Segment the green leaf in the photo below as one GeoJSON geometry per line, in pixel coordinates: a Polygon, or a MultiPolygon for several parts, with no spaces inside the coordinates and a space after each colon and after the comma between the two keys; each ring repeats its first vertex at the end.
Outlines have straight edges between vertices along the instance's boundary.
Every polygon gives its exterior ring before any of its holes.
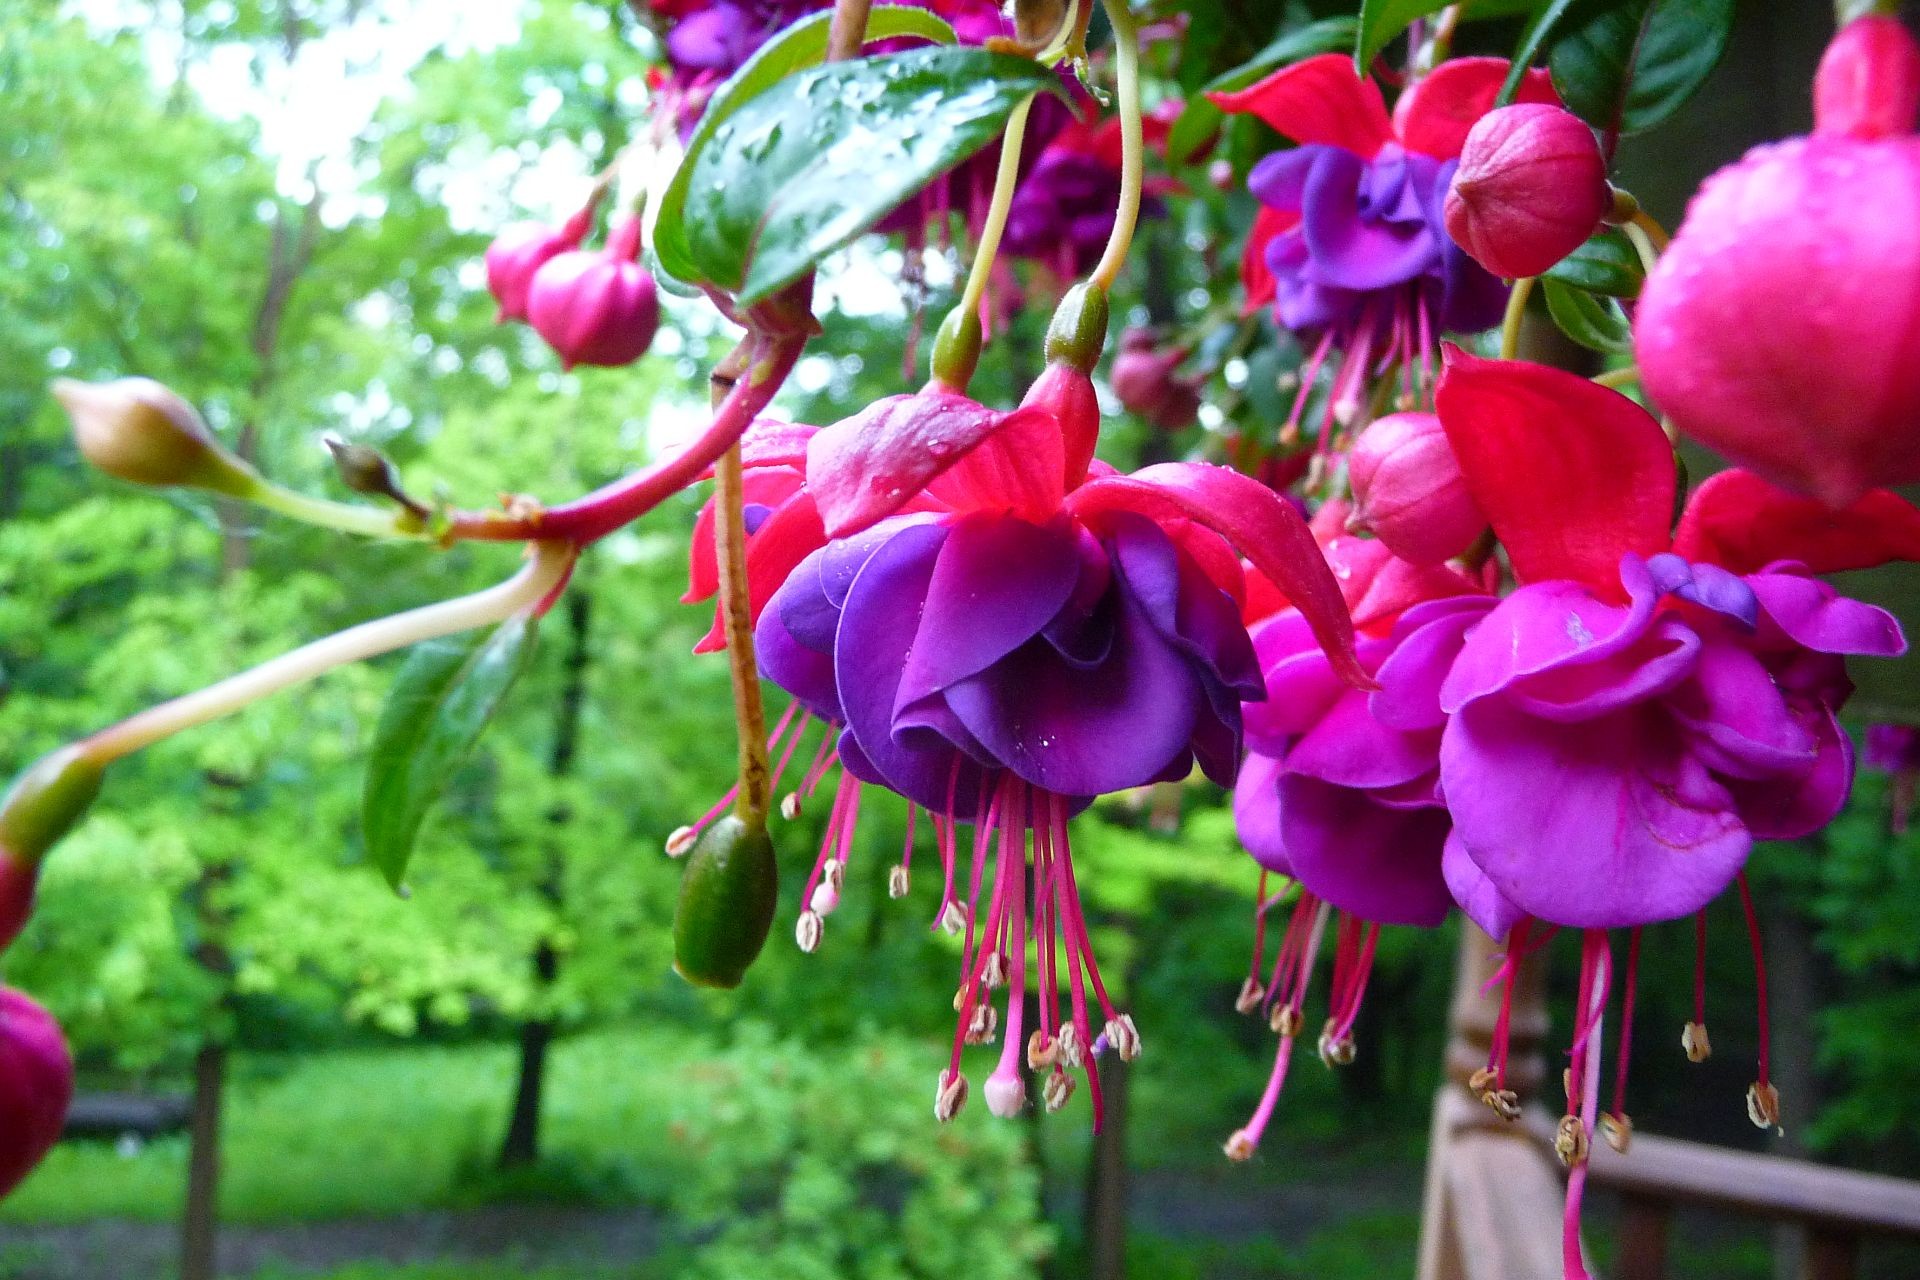
{"type": "MultiPolygon", "coordinates": [[[[696,159],[703,152],[721,123],[757,96],[795,72],[824,61],[833,13],[825,10],[796,23],[763,46],[713,93],[689,142],[682,162],[661,198],[653,232],[654,252],[665,272],[690,284],[699,282],[699,271],[687,251],[682,217],[687,189],[696,159]]],[[[926,10],[904,5],[877,5],[870,12],[867,31],[868,40],[913,36],[948,46],[956,42],[952,26],[926,10]]]]}
{"type": "Polygon", "coordinates": [[[1355,62],[1360,74],[1366,75],[1380,51],[1414,21],[1444,8],[1450,0],[1363,0],[1359,16],[1355,47],[1355,62]]]}
{"type": "Polygon", "coordinates": [[[1566,258],[1548,270],[1543,277],[1592,293],[1621,298],[1632,298],[1638,295],[1644,276],[1644,270],[1638,253],[1625,235],[1616,229],[1603,228],[1566,258]]]}
{"type": "Polygon", "coordinates": [[[1549,312],[1557,325],[1573,342],[1608,355],[1632,350],[1632,331],[1627,318],[1617,299],[1594,294],[1551,278],[1543,278],[1541,284],[1549,312]]]}
{"type": "Polygon", "coordinates": [[[513,618],[486,635],[478,632],[424,642],[414,647],[395,680],[377,726],[363,793],[363,827],[368,856],[397,889],[403,880],[419,828],[430,806],[475,746],[509,690],[531,661],[534,626],[527,618],[513,618]]]}
{"type": "Polygon", "coordinates": [[[1733,19],[1733,0],[1581,0],[1548,57],[1555,86],[1570,109],[1603,131],[1629,133],[1645,130],[1671,116],[1699,87],[1722,57],[1733,19]]]}
{"type": "Polygon", "coordinates": [[[1513,101],[1525,74],[1530,68],[1546,39],[1573,5],[1574,0],[1553,0],[1540,9],[1524,30],[1511,58],[1509,71],[1496,98],[1496,106],[1510,105],[1513,101]]]}
{"type": "Polygon", "coordinates": [[[1354,18],[1340,17],[1317,21],[1280,36],[1249,61],[1209,81],[1199,93],[1190,96],[1168,135],[1167,154],[1170,163],[1187,163],[1220,126],[1224,113],[1204,95],[1216,92],[1232,92],[1251,85],[1285,64],[1352,45],[1358,25],[1354,18]]]}
{"type": "Polygon", "coordinates": [[[999,135],[1013,106],[1039,91],[1063,92],[1057,75],[1029,59],[972,48],[932,47],[876,58],[838,62],[792,74],[745,104],[717,126],[707,146],[693,159],[680,221],[685,247],[698,279],[735,294],[743,307],[762,300],[807,272],[823,256],[849,243],[937,175],[973,154],[999,135]]]}

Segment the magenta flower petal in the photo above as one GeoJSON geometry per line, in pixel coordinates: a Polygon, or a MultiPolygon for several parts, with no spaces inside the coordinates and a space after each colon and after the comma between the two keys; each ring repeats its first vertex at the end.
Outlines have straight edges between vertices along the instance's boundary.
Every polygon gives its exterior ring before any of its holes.
{"type": "Polygon", "coordinates": [[[1526,913],[1567,927],[1624,927],[1675,918],[1693,913],[1725,889],[1745,862],[1752,840],[1733,810],[1732,797],[1685,750],[1681,734],[1656,707],[1637,707],[1575,725],[1552,724],[1516,713],[1491,698],[1466,705],[1449,724],[1441,748],[1442,787],[1465,848],[1498,889],[1526,913]]]}
{"type": "Polygon", "coordinates": [[[1497,694],[1521,680],[1562,665],[1596,662],[1621,653],[1643,638],[1652,626],[1655,598],[1650,589],[1635,597],[1630,608],[1604,603],[1580,583],[1561,580],[1526,585],[1502,601],[1469,636],[1441,689],[1441,707],[1451,715],[1473,700],[1497,694]]]}
{"type": "Polygon", "coordinates": [[[1504,940],[1512,928],[1525,914],[1496,887],[1467,852],[1457,829],[1450,833],[1443,848],[1441,870],[1451,896],[1471,920],[1496,941],[1504,940]]]}
{"type": "Polygon", "coordinates": [[[1454,596],[1420,603],[1406,610],[1392,631],[1393,650],[1376,672],[1380,688],[1371,695],[1370,710],[1384,726],[1405,731],[1441,728],[1447,719],[1440,702],[1442,686],[1468,634],[1498,602],[1492,596],[1454,596]]]}
{"type": "Polygon", "coordinates": [[[1292,869],[1281,835],[1277,787],[1284,768],[1280,761],[1270,756],[1252,753],[1243,763],[1233,791],[1233,805],[1237,834],[1241,844],[1262,867],[1283,875],[1292,875],[1292,869]]]}
{"type": "Polygon", "coordinates": [[[1443,920],[1453,901],[1441,874],[1441,853],[1449,827],[1446,811],[1437,808],[1393,809],[1375,804],[1364,791],[1332,785],[1288,771],[1279,781],[1279,826],[1292,873],[1305,886],[1340,909],[1379,923],[1435,926],[1443,920]]]}
{"type": "Polygon", "coordinates": [[[1433,731],[1417,734],[1399,733],[1380,724],[1369,711],[1367,694],[1348,689],[1316,724],[1294,743],[1286,757],[1289,773],[1303,775],[1344,788],[1386,789],[1410,782],[1432,771],[1438,739],[1433,731]]]}
{"type": "Polygon", "coordinates": [[[1832,713],[1817,707],[1802,707],[1794,712],[1814,742],[1814,763],[1795,783],[1773,780],[1752,782],[1736,781],[1728,783],[1738,812],[1755,839],[1772,840],[1798,839],[1820,830],[1841,813],[1851,790],[1854,770],[1853,745],[1832,713]]]}
{"type": "MultiPolygon", "coordinates": [[[[1331,668],[1315,642],[1310,626],[1296,611],[1288,610],[1259,624],[1252,637],[1257,658],[1265,676],[1266,700],[1245,704],[1242,714],[1250,749],[1268,755],[1283,755],[1291,739],[1307,731],[1331,708],[1348,685],[1331,668]]],[[[1362,641],[1363,662],[1370,648],[1362,641]]]]}
{"type": "Polygon", "coordinates": [[[1795,643],[1821,653],[1897,657],[1906,651],[1905,639],[1898,621],[1883,609],[1844,597],[1824,581],[1776,568],[1750,576],[1747,580],[1757,596],[1768,623],[1795,643]]]}
{"type": "Polygon", "coordinates": [[[1315,283],[1364,292],[1406,282],[1437,261],[1439,244],[1424,223],[1364,216],[1360,206],[1361,184],[1369,175],[1368,165],[1352,152],[1332,151],[1311,170],[1304,193],[1302,228],[1315,283]]]}
{"type": "Polygon", "coordinates": [[[1695,748],[1719,776],[1743,779],[1796,778],[1814,766],[1817,741],[1796,716],[1765,666],[1751,653],[1728,642],[1705,646],[1691,682],[1670,704],[1676,719],[1689,728],[1697,740],[1695,748]]]}

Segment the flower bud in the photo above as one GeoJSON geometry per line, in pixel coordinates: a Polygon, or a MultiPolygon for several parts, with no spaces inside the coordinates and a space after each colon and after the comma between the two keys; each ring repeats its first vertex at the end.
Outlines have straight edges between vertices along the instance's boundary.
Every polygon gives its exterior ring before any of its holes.
{"type": "Polygon", "coordinates": [[[541,267],[554,257],[578,248],[591,222],[592,209],[590,205],[558,229],[532,221],[515,223],[503,229],[486,250],[485,261],[488,288],[499,304],[495,323],[527,319],[529,294],[534,276],[541,267]]]}
{"type": "Polygon", "coordinates": [[[1356,440],[1347,459],[1354,504],[1348,528],[1371,531],[1396,557],[1416,565],[1434,565],[1466,552],[1487,524],[1469,492],[1459,464],[1436,414],[1409,411],[1376,419],[1356,440]]]}
{"type": "Polygon", "coordinates": [[[1093,459],[1100,425],[1098,397],[1090,375],[1068,361],[1051,361],[1030,387],[1022,401],[1022,407],[1037,406],[1049,409],[1061,424],[1066,488],[1070,490],[1084,482],[1093,459]]]}
{"type": "Polygon", "coordinates": [[[146,486],[200,488],[239,497],[249,496],[261,482],[255,472],[218,442],[195,409],[174,391],[151,379],[134,377],[96,384],[60,378],[50,388],[70,417],[78,449],[94,467],[117,479],[146,486]]]}
{"type": "Polygon", "coordinates": [[[616,228],[604,252],[573,250],[552,257],[534,273],[526,304],[529,321],[570,369],[578,364],[612,367],[629,364],[647,351],[658,327],[660,310],[653,276],[637,261],[640,239],[639,219],[629,218],[616,228]]]}
{"type": "Polygon", "coordinates": [[[58,1024],[42,1007],[21,992],[0,987],[0,1197],[12,1190],[42,1159],[61,1133],[73,1089],[73,1065],[58,1024]]]}
{"type": "Polygon", "coordinates": [[[1488,112],[1469,131],[1443,207],[1447,233],[1472,257],[1494,275],[1512,279],[1540,275],[1586,241],[1613,207],[1604,158],[1592,129],[1572,113],[1545,103],[1519,103],[1488,112]]]}
{"type": "Polygon", "coordinates": [[[1172,348],[1156,351],[1150,332],[1132,328],[1122,336],[1121,350],[1113,362],[1109,381],[1124,408],[1158,429],[1169,432],[1181,430],[1195,423],[1200,405],[1197,380],[1177,376],[1174,371],[1188,354],[1183,348],[1172,348]]]}
{"type": "Polygon", "coordinates": [[[1815,133],[1871,140],[1913,133],[1920,110],[1920,46],[1898,17],[1870,14],[1848,23],[1837,33],[1822,57],[1813,85],[1815,133]]]}

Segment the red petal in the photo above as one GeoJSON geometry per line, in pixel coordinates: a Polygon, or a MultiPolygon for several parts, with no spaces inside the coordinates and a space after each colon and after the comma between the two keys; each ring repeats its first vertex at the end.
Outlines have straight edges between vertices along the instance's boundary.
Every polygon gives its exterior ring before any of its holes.
{"type": "Polygon", "coordinates": [[[1164,528],[1168,536],[1195,561],[1211,581],[1234,600],[1236,607],[1244,612],[1247,604],[1247,576],[1235,551],[1223,537],[1209,528],[1189,520],[1167,521],[1164,528]]]}
{"type": "Polygon", "coordinates": [[[1890,490],[1872,490],[1839,513],[1819,501],[1783,491],[1751,472],[1735,469],[1707,478],[1691,495],[1674,538],[1674,550],[1687,559],[1710,562],[1743,575],[1780,560],[1801,561],[1817,574],[1874,567],[1893,561],[1920,561],[1920,509],[1890,490]]]}
{"type": "Polygon", "coordinates": [[[1563,578],[1585,583],[1606,598],[1621,598],[1619,562],[1628,551],[1647,556],[1667,550],[1676,479],[1671,447],[1655,419],[1626,396],[1568,372],[1527,362],[1480,359],[1448,344],[1445,369],[1436,392],[1436,408],[1475,499],[1507,549],[1515,574],[1523,582],[1563,578]]]}
{"type": "MultiPolygon", "coordinates": [[[[826,535],[816,507],[810,496],[803,491],[771,513],[748,542],[746,556],[750,621],[756,625],[764,608],[795,568],[813,551],[826,544],[826,535]]],[[[695,653],[713,652],[725,647],[723,623],[717,606],[714,621],[707,635],[695,646],[695,653]]]]}
{"type": "MultiPolygon", "coordinates": [[[[991,409],[964,396],[931,390],[885,398],[847,419],[818,431],[807,450],[807,480],[830,537],[849,536],[902,509],[934,480],[1006,424],[1022,425],[1037,414],[1051,421],[1044,411],[1028,409],[1007,413],[991,409]]],[[[1053,484],[1058,488],[1060,471],[1056,457],[1053,484]]]]}
{"type": "Polygon", "coordinates": [[[1064,444],[1061,424],[1051,411],[1038,406],[1027,406],[1004,416],[1000,426],[928,485],[926,493],[956,511],[1006,511],[1035,523],[1043,523],[1058,511],[1065,488],[1064,444]]]}
{"type": "Polygon", "coordinates": [[[1296,508],[1258,482],[1227,467],[1195,463],[1167,463],[1146,467],[1130,476],[1115,476],[1091,481],[1068,496],[1068,508],[1084,519],[1115,510],[1133,511],[1165,525],[1180,517],[1219,532],[1303,614],[1336,670],[1358,688],[1374,687],[1355,657],[1353,628],[1337,582],[1296,508]]]}
{"type": "Polygon", "coordinates": [[[1273,237],[1293,228],[1299,222],[1299,215],[1261,205],[1249,232],[1242,258],[1241,271],[1246,297],[1244,314],[1250,314],[1273,303],[1277,293],[1276,281],[1266,261],[1266,249],[1273,237]]]}
{"type": "Polygon", "coordinates": [[[1360,77],[1348,55],[1328,53],[1286,67],[1241,91],[1208,93],[1208,99],[1226,113],[1251,113],[1284,135],[1302,144],[1320,143],[1342,147],[1370,160],[1394,135],[1379,88],[1372,80],[1360,77]]]}
{"type": "MultiPolygon", "coordinates": [[[[1495,57],[1464,57],[1446,61],[1402,95],[1394,108],[1394,126],[1405,148],[1443,159],[1457,159],[1472,126],[1492,109],[1500,87],[1508,73],[1510,61],[1495,57]]],[[[1561,105],[1546,69],[1533,69],[1524,74],[1514,101],[1561,105]]]]}
{"type": "MultiPolygon", "coordinates": [[[[699,510],[689,544],[689,588],[681,598],[681,603],[692,603],[711,597],[718,589],[714,526],[714,503],[710,500],[699,510]]],[[[804,476],[791,466],[749,470],[743,477],[742,494],[744,502],[778,508],[804,487],[804,476]]]]}

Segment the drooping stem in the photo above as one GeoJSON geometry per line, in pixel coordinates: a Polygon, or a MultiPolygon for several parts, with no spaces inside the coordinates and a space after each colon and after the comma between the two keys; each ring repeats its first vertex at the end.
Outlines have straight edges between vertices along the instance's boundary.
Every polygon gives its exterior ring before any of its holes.
{"type": "Polygon", "coordinates": [[[310,525],[363,536],[418,539],[428,536],[426,524],[415,514],[402,510],[389,510],[313,497],[267,482],[248,495],[247,500],[258,507],[310,525]]]}
{"type": "Polygon", "coordinates": [[[626,525],[699,478],[732,445],[773,398],[800,357],[805,344],[805,336],[796,334],[755,340],[755,357],[728,393],[708,429],[677,454],[561,506],[529,513],[461,513],[454,518],[445,536],[450,540],[468,539],[501,541],[558,540],[584,546],[626,525]]]}
{"type": "Polygon", "coordinates": [[[826,61],[836,61],[850,58],[858,54],[865,40],[872,0],[837,0],[830,26],[826,61]]]}
{"type": "Polygon", "coordinates": [[[1011,203],[1018,181],[1025,129],[1034,100],[1030,97],[1017,104],[1008,118],[990,202],[985,219],[979,231],[977,247],[959,307],[963,315],[977,314],[995,260],[1008,217],[1011,203]]]}
{"type": "Polygon", "coordinates": [[[1501,329],[1500,358],[1507,360],[1515,359],[1518,351],[1521,329],[1526,305],[1535,283],[1534,277],[1516,279],[1512,286],[1501,329]]]}
{"type": "Polygon", "coordinates": [[[338,667],[427,640],[484,626],[536,607],[563,582],[575,558],[575,548],[560,542],[536,542],[529,563],[510,580],[476,593],[361,624],[301,647],[215,684],[143,711],[76,744],[86,758],[103,765],[176,733],[232,713],[256,701],[338,667]]]}
{"type": "Polygon", "coordinates": [[[752,831],[765,830],[769,807],[770,773],[763,706],[755,656],[746,563],[746,537],[743,503],[743,472],[740,446],[737,441],[722,456],[716,466],[715,523],[716,556],[721,588],[723,622],[730,664],[734,709],[739,741],[739,777],[736,813],[752,831]]]}
{"type": "Polygon", "coordinates": [[[1122,185],[1113,229],[1104,252],[1089,278],[1091,283],[1110,289],[1123,265],[1137,224],[1144,180],[1144,144],[1140,88],[1138,28],[1125,0],[1104,0],[1115,43],[1118,106],[1122,140],[1122,185]]]}

